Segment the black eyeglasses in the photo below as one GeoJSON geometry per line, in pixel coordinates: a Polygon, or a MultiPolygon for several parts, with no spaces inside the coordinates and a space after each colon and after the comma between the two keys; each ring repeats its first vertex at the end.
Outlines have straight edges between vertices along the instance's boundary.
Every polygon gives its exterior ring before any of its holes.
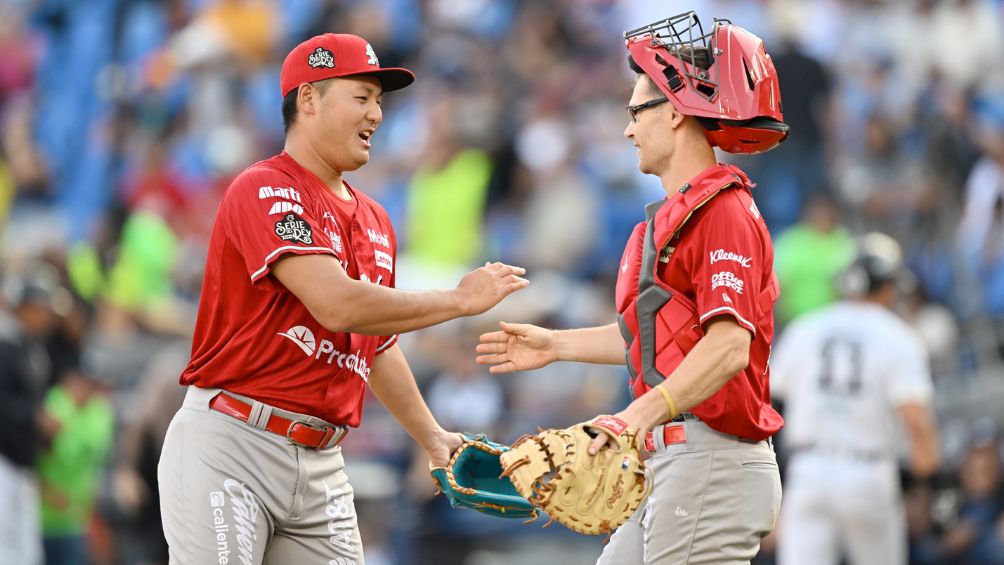
{"type": "Polygon", "coordinates": [[[668,98],[664,97],[654,99],[635,105],[627,105],[626,109],[630,116],[632,122],[637,123],[638,121],[638,113],[646,109],[651,108],[668,101],[668,98]]]}

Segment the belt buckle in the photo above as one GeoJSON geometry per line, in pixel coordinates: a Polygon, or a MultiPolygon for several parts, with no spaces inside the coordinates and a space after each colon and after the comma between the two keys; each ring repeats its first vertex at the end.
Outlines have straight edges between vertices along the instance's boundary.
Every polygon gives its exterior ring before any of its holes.
{"type": "Polygon", "coordinates": [[[288,440],[295,444],[316,449],[323,447],[337,431],[334,427],[322,426],[313,426],[308,421],[302,420],[293,420],[287,429],[286,436],[288,440]],[[324,432],[324,436],[318,445],[307,444],[295,439],[292,436],[293,430],[297,423],[314,431],[324,432]]]}

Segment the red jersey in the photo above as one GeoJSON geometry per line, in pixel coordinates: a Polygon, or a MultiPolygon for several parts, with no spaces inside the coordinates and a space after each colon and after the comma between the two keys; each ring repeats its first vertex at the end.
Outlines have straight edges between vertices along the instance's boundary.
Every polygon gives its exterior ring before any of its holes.
{"type": "MultiPolygon", "coordinates": [[[[697,209],[659,254],[656,273],[661,282],[683,296],[692,305],[701,324],[716,316],[729,316],[753,334],[747,367],[728,381],[722,388],[691,410],[711,427],[722,432],[757,440],[767,438],[782,428],[783,420],[770,404],[768,360],[774,331],[772,306],[777,294],[777,284],[773,269],[773,250],[769,233],[749,191],[740,185],[722,190],[697,209]]],[[[638,270],[642,264],[632,256],[640,251],[640,236],[645,234],[641,224],[625,250],[621,276],[618,280],[618,304],[624,301],[631,289],[637,287],[638,273],[626,273],[628,268],[638,270]]],[[[710,175],[720,174],[719,167],[709,167],[688,184],[699,187],[710,175]]],[[[668,378],[683,357],[679,357],[667,367],[664,360],[656,360],[668,378]]],[[[692,340],[685,351],[694,345],[692,340]]]]}
{"type": "Polygon", "coordinates": [[[379,337],[330,332],[318,323],[296,296],[269,274],[270,265],[285,254],[332,254],[352,278],[390,287],[395,285],[396,238],[387,213],[378,203],[345,183],[353,199],[342,200],[312,174],[284,153],[246,168],[228,187],[218,211],[211,236],[190,361],[179,381],[184,385],[221,388],[288,410],[308,414],[338,425],[359,426],[364,393],[373,358],[396,342],[396,336],[379,337]]]}

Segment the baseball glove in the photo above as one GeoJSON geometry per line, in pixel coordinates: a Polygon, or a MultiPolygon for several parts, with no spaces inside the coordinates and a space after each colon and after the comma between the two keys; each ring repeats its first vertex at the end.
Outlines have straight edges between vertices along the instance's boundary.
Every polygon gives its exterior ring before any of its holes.
{"type": "Polygon", "coordinates": [[[431,467],[430,472],[437,487],[448,499],[453,508],[470,508],[489,515],[508,518],[536,519],[536,509],[514,487],[510,481],[501,477],[502,469],[499,460],[500,455],[509,450],[508,446],[489,441],[484,434],[473,435],[462,434],[465,441],[453,454],[447,467],[431,467]]]}
{"type": "Polygon", "coordinates": [[[518,492],[557,521],[572,530],[586,534],[609,533],[627,520],[650,493],[653,483],[651,472],[641,459],[635,430],[628,429],[626,422],[611,416],[600,417],[562,430],[542,430],[539,434],[523,436],[509,450],[501,455],[502,475],[510,479],[518,492]],[[607,433],[613,439],[593,457],[586,451],[598,433],[607,433]]]}

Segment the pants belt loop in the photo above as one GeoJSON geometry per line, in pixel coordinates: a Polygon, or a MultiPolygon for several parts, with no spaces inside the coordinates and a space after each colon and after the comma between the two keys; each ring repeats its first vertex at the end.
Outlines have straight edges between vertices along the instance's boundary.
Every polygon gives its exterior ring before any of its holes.
{"type": "Polygon", "coordinates": [[[665,429],[668,424],[661,424],[652,430],[653,443],[654,443],[656,451],[664,450],[666,446],[664,437],[665,433],[665,429]]]}
{"type": "Polygon", "coordinates": [[[253,401],[251,405],[252,407],[247,423],[253,427],[264,430],[271,416],[272,407],[258,401],[253,401]]]}

